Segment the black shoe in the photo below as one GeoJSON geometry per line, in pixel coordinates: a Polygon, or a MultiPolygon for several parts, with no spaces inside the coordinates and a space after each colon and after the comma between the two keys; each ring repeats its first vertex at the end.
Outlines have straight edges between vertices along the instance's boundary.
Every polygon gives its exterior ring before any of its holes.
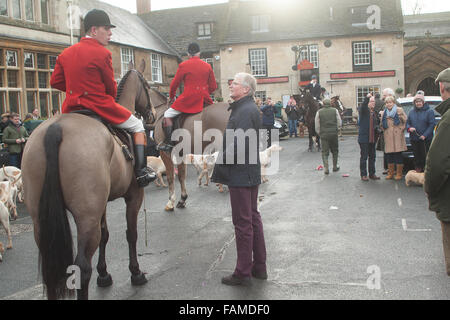
{"type": "Polygon", "coordinates": [[[250,286],[251,284],[251,278],[249,277],[242,278],[238,277],[233,274],[232,275],[225,277],[223,277],[221,281],[222,283],[223,284],[231,286],[240,286],[238,285],[246,286],[250,286]]]}
{"type": "Polygon", "coordinates": [[[253,270],[252,271],[252,276],[257,279],[262,280],[267,280],[268,278],[267,272],[257,272],[253,270]]]}
{"type": "Polygon", "coordinates": [[[148,186],[151,182],[155,181],[157,177],[156,173],[150,170],[148,169],[150,168],[143,168],[136,172],[136,177],[138,185],[141,188],[148,186]]]}
{"type": "Polygon", "coordinates": [[[340,169],[340,167],[338,166],[333,168],[333,172],[338,172],[340,169]]]}

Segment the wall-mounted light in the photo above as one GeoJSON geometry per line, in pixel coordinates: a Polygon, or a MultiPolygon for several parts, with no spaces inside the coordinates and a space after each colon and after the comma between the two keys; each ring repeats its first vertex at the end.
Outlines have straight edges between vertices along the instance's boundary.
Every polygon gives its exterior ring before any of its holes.
{"type": "Polygon", "coordinates": [[[216,61],[219,61],[220,60],[220,56],[218,55],[216,55],[215,58],[216,61]]]}
{"type": "Polygon", "coordinates": [[[229,47],[228,50],[230,52],[232,52],[233,48],[232,50],[232,47],[229,47]]]}

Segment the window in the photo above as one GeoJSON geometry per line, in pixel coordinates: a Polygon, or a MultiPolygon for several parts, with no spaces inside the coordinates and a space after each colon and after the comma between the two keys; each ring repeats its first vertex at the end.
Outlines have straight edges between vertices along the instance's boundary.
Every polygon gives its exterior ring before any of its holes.
{"type": "Polygon", "coordinates": [[[372,66],[371,46],[371,42],[369,41],[365,41],[363,42],[353,42],[353,68],[356,70],[371,70],[372,66]]]}
{"type": "Polygon", "coordinates": [[[3,87],[4,87],[3,74],[3,70],[0,70],[0,88],[3,87]]]}
{"type": "Polygon", "coordinates": [[[211,68],[213,68],[213,59],[211,58],[203,58],[202,60],[207,63],[210,64],[211,68]]]}
{"type": "Polygon", "coordinates": [[[251,74],[255,76],[267,76],[267,58],[266,49],[250,49],[249,52],[249,58],[250,62],[251,74]]]}
{"type": "Polygon", "coordinates": [[[42,54],[38,53],[37,56],[37,68],[40,69],[48,69],[47,62],[47,56],[46,54],[42,54]]]}
{"type": "Polygon", "coordinates": [[[33,0],[25,0],[25,19],[29,21],[34,21],[34,7],[33,0]]]}
{"type": "Polygon", "coordinates": [[[36,106],[36,92],[32,91],[28,91],[27,94],[27,109],[28,113],[32,113],[36,106]]]}
{"type": "Polygon", "coordinates": [[[152,81],[155,82],[162,83],[162,74],[161,59],[161,55],[152,53],[151,55],[152,75],[152,81]]]}
{"type": "Polygon", "coordinates": [[[7,71],[8,83],[8,87],[13,88],[17,88],[18,86],[18,71],[14,70],[9,70],[7,71]]]}
{"type": "Polygon", "coordinates": [[[210,37],[212,32],[212,23],[200,23],[202,24],[198,24],[198,37],[210,37]]]}
{"type": "Polygon", "coordinates": [[[28,71],[25,73],[26,83],[26,88],[35,88],[36,86],[35,76],[35,72],[33,71],[28,71]]]}
{"type": "Polygon", "coordinates": [[[302,47],[301,48],[301,53],[300,51],[301,59],[302,60],[307,60],[313,64],[314,64],[314,68],[319,68],[318,49],[318,45],[307,45],[302,47]]]}
{"type": "Polygon", "coordinates": [[[4,16],[8,16],[8,9],[7,0],[0,0],[0,15],[4,16]]]}
{"type": "Polygon", "coordinates": [[[12,14],[13,18],[17,19],[21,19],[21,0],[11,0],[12,2],[12,14]]]}
{"type": "Polygon", "coordinates": [[[41,22],[44,24],[49,24],[48,4],[48,0],[41,0],[41,22]]]}
{"type": "Polygon", "coordinates": [[[34,68],[34,55],[33,53],[25,52],[24,55],[24,66],[27,68],[34,68]]]}
{"type": "Polygon", "coordinates": [[[363,103],[364,99],[368,94],[373,92],[376,93],[380,93],[380,87],[379,85],[376,85],[372,86],[360,86],[356,87],[357,89],[357,105],[358,107],[363,103]]]}
{"type": "Polygon", "coordinates": [[[268,15],[258,15],[256,16],[252,16],[252,32],[256,33],[259,32],[269,32],[269,26],[270,16],[268,15]]]}
{"type": "Polygon", "coordinates": [[[17,91],[11,91],[7,94],[9,95],[9,100],[10,112],[14,112],[20,114],[19,109],[19,92],[17,91]]]}
{"type": "Polygon", "coordinates": [[[6,92],[2,91],[0,91],[0,108],[1,114],[5,113],[7,112],[6,103],[6,92]]]}
{"type": "Polygon", "coordinates": [[[258,98],[262,100],[260,101],[265,101],[266,99],[266,91],[256,91],[255,94],[255,98],[258,98]]]}
{"type": "Polygon", "coordinates": [[[50,69],[53,70],[54,70],[56,64],[57,56],[54,56],[50,55],[49,57],[50,69]]]}
{"type": "Polygon", "coordinates": [[[44,118],[47,118],[48,116],[48,108],[49,104],[48,97],[48,93],[42,93],[42,91],[39,95],[40,105],[40,116],[44,118]]]}
{"type": "Polygon", "coordinates": [[[17,67],[17,52],[15,51],[6,51],[6,56],[7,66],[10,67],[17,67]]]}
{"type": "Polygon", "coordinates": [[[123,77],[128,71],[128,66],[130,61],[134,63],[134,58],[133,49],[127,48],[121,48],[121,64],[122,68],[121,73],[121,77],[123,77]]]}
{"type": "Polygon", "coordinates": [[[60,110],[60,94],[57,92],[52,92],[52,102],[53,110],[60,110]]]}
{"type": "Polygon", "coordinates": [[[38,74],[39,88],[47,88],[48,86],[47,76],[48,76],[47,72],[39,72],[38,74]]]}
{"type": "Polygon", "coordinates": [[[4,60],[3,51],[4,50],[0,49],[0,66],[4,66],[4,60]]]}

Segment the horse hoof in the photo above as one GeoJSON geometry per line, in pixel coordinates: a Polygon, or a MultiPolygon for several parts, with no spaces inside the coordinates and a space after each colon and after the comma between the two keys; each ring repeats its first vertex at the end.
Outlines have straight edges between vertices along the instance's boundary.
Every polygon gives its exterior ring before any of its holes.
{"type": "Polygon", "coordinates": [[[104,277],[98,276],[97,281],[97,286],[100,287],[108,287],[112,285],[113,283],[113,281],[111,276],[109,273],[104,277]]]}
{"type": "Polygon", "coordinates": [[[167,207],[166,205],[165,210],[165,211],[170,212],[174,211],[174,208],[172,207],[167,207]]]}
{"type": "Polygon", "coordinates": [[[185,203],[180,201],[180,203],[179,201],[176,207],[179,208],[185,208],[186,206],[186,204],[185,203]]]}
{"type": "Polygon", "coordinates": [[[146,284],[148,281],[145,276],[145,274],[141,272],[140,274],[136,275],[132,275],[131,278],[131,282],[133,286],[140,286],[146,284]]]}

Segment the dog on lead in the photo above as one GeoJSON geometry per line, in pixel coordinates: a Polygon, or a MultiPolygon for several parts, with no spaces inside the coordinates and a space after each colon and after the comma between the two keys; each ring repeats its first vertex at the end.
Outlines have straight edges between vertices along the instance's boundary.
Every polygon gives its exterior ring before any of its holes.
{"type": "Polygon", "coordinates": [[[283,147],[282,147],[277,144],[273,144],[273,145],[265,150],[260,152],[261,173],[262,182],[264,183],[268,182],[268,179],[266,175],[266,171],[269,166],[271,163],[271,159],[272,155],[274,152],[278,152],[283,150],[283,147]]]}
{"type": "Polygon", "coordinates": [[[0,242],[0,261],[1,263],[3,259],[2,254],[4,253],[4,249],[3,244],[4,243],[0,242]]]}
{"type": "Polygon", "coordinates": [[[424,184],[424,173],[416,172],[415,170],[411,170],[406,174],[405,179],[406,186],[414,186],[412,185],[423,186],[424,184]]]}

